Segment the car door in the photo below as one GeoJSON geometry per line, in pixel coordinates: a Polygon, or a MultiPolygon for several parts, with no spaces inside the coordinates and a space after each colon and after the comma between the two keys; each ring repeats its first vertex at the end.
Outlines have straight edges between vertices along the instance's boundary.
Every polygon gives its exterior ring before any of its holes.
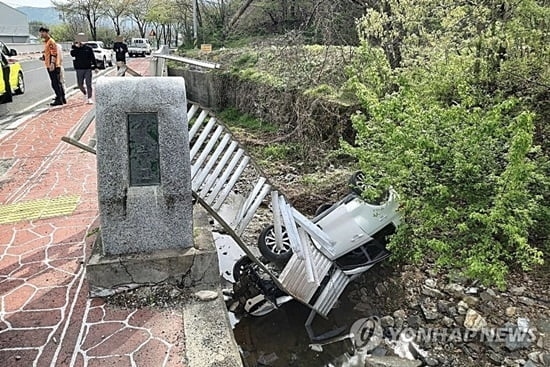
{"type": "Polygon", "coordinates": [[[7,60],[4,56],[4,55],[0,50],[0,95],[3,95],[6,91],[6,84],[4,80],[3,70],[4,70],[5,65],[7,65],[7,60]]]}

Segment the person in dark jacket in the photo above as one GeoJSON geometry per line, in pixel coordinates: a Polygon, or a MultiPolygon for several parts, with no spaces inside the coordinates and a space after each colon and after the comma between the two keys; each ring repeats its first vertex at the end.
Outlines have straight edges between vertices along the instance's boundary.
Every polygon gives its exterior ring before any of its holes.
{"type": "Polygon", "coordinates": [[[115,53],[116,57],[117,71],[117,76],[124,76],[126,71],[126,54],[128,51],[127,45],[123,41],[123,37],[119,35],[116,37],[116,41],[114,44],[113,49],[115,53]]]}
{"type": "Polygon", "coordinates": [[[92,87],[92,68],[97,73],[98,69],[93,51],[90,47],[85,44],[86,38],[84,34],[78,34],[72,47],[71,54],[73,58],[73,63],[77,77],[77,85],[84,95],[84,100],[89,104],[93,104],[92,95],[93,90],[92,87]],[[86,88],[84,88],[84,81],[86,84],[86,88]]]}

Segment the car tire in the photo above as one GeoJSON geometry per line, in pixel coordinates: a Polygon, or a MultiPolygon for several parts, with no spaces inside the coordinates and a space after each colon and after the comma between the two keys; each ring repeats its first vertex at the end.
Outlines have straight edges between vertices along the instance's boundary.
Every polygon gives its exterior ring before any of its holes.
{"type": "Polygon", "coordinates": [[[111,58],[108,63],[109,67],[113,67],[113,63],[112,58],[111,58]]]}
{"type": "Polygon", "coordinates": [[[244,269],[252,263],[252,260],[246,256],[244,256],[237,260],[233,267],[232,272],[235,283],[239,281],[240,278],[244,271],[244,269]]]}
{"type": "Polygon", "coordinates": [[[363,191],[366,189],[365,184],[365,175],[362,171],[357,171],[350,177],[349,184],[353,192],[358,195],[362,195],[363,191]]]}
{"type": "Polygon", "coordinates": [[[258,241],[258,245],[260,252],[264,257],[270,261],[277,263],[285,263],[289,260],[292,255],[292,249],[291,249],[288,235],[283,226],[283,249],[281,250],[277,249],[275,239],[275,234],[274,227],[275,226],[271,225],[264,228],[260,234],[258,241]]]}
{"type": "Polygon", "coordinates": [[[24,78],[22,72],[19,72],[18,75],[18,80],[17,89],[15,89],[14,94],[19,95],[24,94],[25,90],[25,85],[24,78]]]}
{"type": "Polygon", "coordinates": [[[101,69],[105,69],[107,65],[107,64],[105,56],[104,55],[102,62],[100,64],[99,68],[101,69]]]}

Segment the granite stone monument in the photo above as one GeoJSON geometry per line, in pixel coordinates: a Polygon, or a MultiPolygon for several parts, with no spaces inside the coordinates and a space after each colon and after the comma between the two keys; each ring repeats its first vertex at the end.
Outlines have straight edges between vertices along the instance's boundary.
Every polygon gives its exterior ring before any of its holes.
{"type": "Polygon", "coordinates": [[[186,94],[184,79],[165,77],[130,78],[102,77],[98,79],[96,90],[96,120],[98,187],[102,250],[103,255],[121,255],[151,253],[161,250],[176,250],[193,247],[193,214],[190,169],[186,94]]]}

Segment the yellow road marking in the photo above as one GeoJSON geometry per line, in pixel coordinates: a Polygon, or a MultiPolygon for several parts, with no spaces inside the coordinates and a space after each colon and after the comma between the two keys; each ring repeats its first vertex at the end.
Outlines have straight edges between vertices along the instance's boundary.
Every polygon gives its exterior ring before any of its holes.
{"type": "Polygon", "coordinates": [[[52,199],[39,199],[31,201],[19,203],[3,205],[0,205],[0,224],[10,223],[25,220],[32,220],[48,218],[71,214],[75,209],[81,196],[77,195],[69,195],[67,196],[62,196],[52,199]]]}

